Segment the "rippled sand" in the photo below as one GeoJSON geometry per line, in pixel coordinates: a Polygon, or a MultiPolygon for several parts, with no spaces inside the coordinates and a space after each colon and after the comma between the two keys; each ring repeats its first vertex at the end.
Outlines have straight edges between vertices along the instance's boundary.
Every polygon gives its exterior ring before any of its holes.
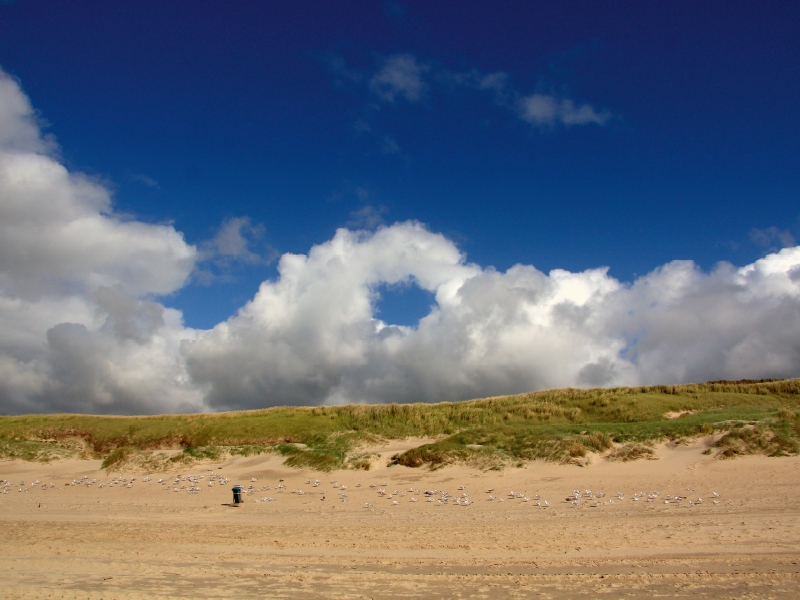
{"type": "Polygon", "coordinates": [[[703,445],[658,449],[660,460],[619,464],[596,459],[587,468],[534,463],[525,468],[485,473],[456,466],[432,472],[394,466],[367,472],[311,473],[284,468],[277,457],[240,458],[164,474],[119,474],[138,478],[130,487],[97,487],[112,478],[94,461],[67,461],[45,465],[17,462],[0,462],[0,478],[27,484],[0,495],[0,554],[3,570],[3,598],[606,598],[633,597],[722,598],[800,598],[800,458],[752,457],[720,462],[702,454],[703,445]],[[172,484],[176,475],[202,474],[199,493],[175,492],[156,482],[163,477],[172,484]],[[429,501],[409,489],[446,491],[455,497],[466,492],[472,503],[466,507],[429,501]],[[247,495],[242,507],[228,507],[233,483],[274,488],[247,495]],[[577,507],[564,499],[575,489],[606,493],[604,499],[583,499],[577,507]],[[207,487],[212,470],[232,480],[229,484],[207,487]],[[90,487],[64,485],[83,476],[99,481],[90,487]],[[635,492],[661,492],[655,501],[633,500],[635,492]],[[388,499],[377,494],[379,488],[407,493],[388,499]],[[345,503],[330,480],[347,486],[345,503]],[[551,502],[549,507],[535,506],[534,493],[551,502]],[[533,498],[527,502],[507,496],[511,491],[533,498]],[[680,502],[663,503],[667,495],[688,497],[680,502]],[[308,478],[322,480],[317,488],[306,483],[308,478]],[[285,487],[281,494],[276,488],[281,478],[285,487]]]}

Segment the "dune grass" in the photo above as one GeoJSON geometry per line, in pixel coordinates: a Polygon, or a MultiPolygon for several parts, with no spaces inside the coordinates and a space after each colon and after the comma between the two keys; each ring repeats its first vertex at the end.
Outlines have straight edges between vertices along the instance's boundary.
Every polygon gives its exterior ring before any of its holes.
{"type": "Polygon", "coordinates": [[[590,453],[604,453],[620,445],[667,439],[674,440],[717,432],[724,433],[716,451],[722,458],[754,453],[784,455],[800,452],[800,379],[616,388],[561,389],[451,403],[285,407],[231,413],[129,417],[77,415],[29,415],[0,417],[0,458],[47,461],[70,456],[102,458],[106,468],[119,468],[127,464],[175,466],[201,461],[219,461],[228,456],[274,452],[286,457],[288,466],[326,470],[342,468],[368,469],[373,458],[363,449],[384,440],[421,436],[438,440],[393,457],[394,464],[435,468],[460,461],[486,469],[519,465],[534,458],[582,465],[590,453]],[[168,455],[164,450],[183,450],[168,455]]]}
{"type": "Polygon", "coordinates": [[[652,443],[644,442],[628,442],[617,447],[606,456],[607,459],[612,461],[625,462],[642,459],[653,460],[657,459],[652,443]]]}

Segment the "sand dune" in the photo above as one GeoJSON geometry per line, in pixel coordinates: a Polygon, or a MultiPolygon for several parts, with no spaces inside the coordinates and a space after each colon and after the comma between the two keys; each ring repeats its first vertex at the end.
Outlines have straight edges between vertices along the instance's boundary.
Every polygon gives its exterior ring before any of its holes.
{"type": "Polygon", "coordinates": [[[596,458],[588,468],[539,463],[500,472],[482,472],[454,466],[434,472],[380,464],[371,472],[342,471],[326,474],[288,469],[273,455],[234,459],[171,473],[105,473],[97,461],[65,461],[48,464],[0,462],[0,478],[14,483],[0,497],[0,550],[4,571],[3,596],[17,598],[398,598],[496,598],[500,597],[615,598],[622,596],[800,598],[800,458],[752,457],[721,461],[702,454],[703,443],[675,447],[658,446],[658,460],[614,463],[596,458]],[[234,483],[253,488],[241,507],[228,507],[234,483]],[[196,474],[197,483],[174,480],[196,474]],[[115,486],[106,485],[115,477],[128,480],[115,486]],[[574,489],[582,492],[577,506],[572,501],[574,489]],[[434,491],[432,502],[426,500],[425,490],[434,491]],[[443,491],[451,497],[440,504],[443,491]]]}

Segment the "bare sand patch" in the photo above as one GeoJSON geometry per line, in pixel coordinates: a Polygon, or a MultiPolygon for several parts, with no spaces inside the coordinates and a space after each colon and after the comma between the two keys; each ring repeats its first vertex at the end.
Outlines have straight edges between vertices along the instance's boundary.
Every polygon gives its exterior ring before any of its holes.
{"type": "Polygon", "coordinates": [[[683,598],[800,598],[800,458],[751,456],[723,462],[703,454],[704,439],[674,447],[655,445],[656,461],[614,462],[594,459],[587,467],[536,462],[498,472],[451,466],[435,471],[386,465],[391,455],[425,442],[414,440],[373,448],[383,466],[371,472],[341,471],[327,474],[289,469],[277,454],[232,458],[161,474],[108,474],[100,469],[100,461],[62,461],[49,464],[0,462],[0,478],[13,482],[0,497],[0,544],[6,597],[111,598],[520,598],[608,598],[655,595],[683,598]],[[251,490],[240,508],[228,508],[234,483],[251,490]],[[199,492],[189,493],[188,476],[194,476],[199,492]],[[114,477],[127,479],[121,484],[99,488],[114,477]]]}
{"type": "Polygon", "coordinates": [[[668,419],[676,419],[688,414],[694,414],[698,411],[694,410],[684,410],[680,411],[669,411],[664,413],[664,417],[668,419]]]}
{"type": "Polygon", "coordinates": [[[361,451],[374,457],[370,465],[370,472],[381,471],[391,467],[388,466],[392,457],[423,445],[428,444],[435,443],[438,438],[428,438],[410,437],[397,440],[390,440],[383,444],[366,446],[361,451]]]}

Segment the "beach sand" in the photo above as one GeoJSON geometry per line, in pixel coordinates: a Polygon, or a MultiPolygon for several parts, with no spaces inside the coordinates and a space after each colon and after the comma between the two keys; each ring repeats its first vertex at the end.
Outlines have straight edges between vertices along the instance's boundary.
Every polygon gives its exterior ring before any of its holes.
{"type": "MultiPolygon", "coordinates": [[[[168,473],[105,473],[97,461],[64,461],[48,464],[1,462],[0,477],[15,483],[0,498],[0,549],[4,598],[590,598],[644,597],[697,598],[800,598],[800,457],[772,458],[757,456],[722,461],[702,454],[706,446],[700,441],[689,445],[657,448],[658,460],[614,463],[595,457],[587,468],[536,462],[494,473],[457,466],[431,471],[379,464],[370,472],[341,471],[327,474],[286,468],[279,456],[267,455],[199,465],[168,473]],[[455,498],[466,492],[472,504],[466,506],[426,501],[425,495],[409,489],[447,491],[455,498]],[[199,475],[200,492],[190,493],[173,484],[177,475],[199,475]],[[255,486],[240,507],[230,507],[232,485],[255,486]],[[576,490],[606,493],[603,498],[583,498],[577,506],[565,499],[576,490]],[[137,479],[130,486],[98,487],[114,476],[137,479]],[[232,481],[208,488],[212,471],[232,481]],[[64,485],[82,477],[99,480],[92,485],[64,485]],[[634,500],[635,493],[656,491],[659,498],[634,500]],[[347,486],[345,503],[331,480],[347,486]],[[537,507],[536,493],[551,504],[537,507]],[[669,494],[687,499],[665,503],[669,494]],[[532,499],[509,498],[510,491],[532,499]],[[305,482],[320,479],[318,488],[305,482]]],[[[386,457],[403,447],[382,448],[386,457]]]]}

